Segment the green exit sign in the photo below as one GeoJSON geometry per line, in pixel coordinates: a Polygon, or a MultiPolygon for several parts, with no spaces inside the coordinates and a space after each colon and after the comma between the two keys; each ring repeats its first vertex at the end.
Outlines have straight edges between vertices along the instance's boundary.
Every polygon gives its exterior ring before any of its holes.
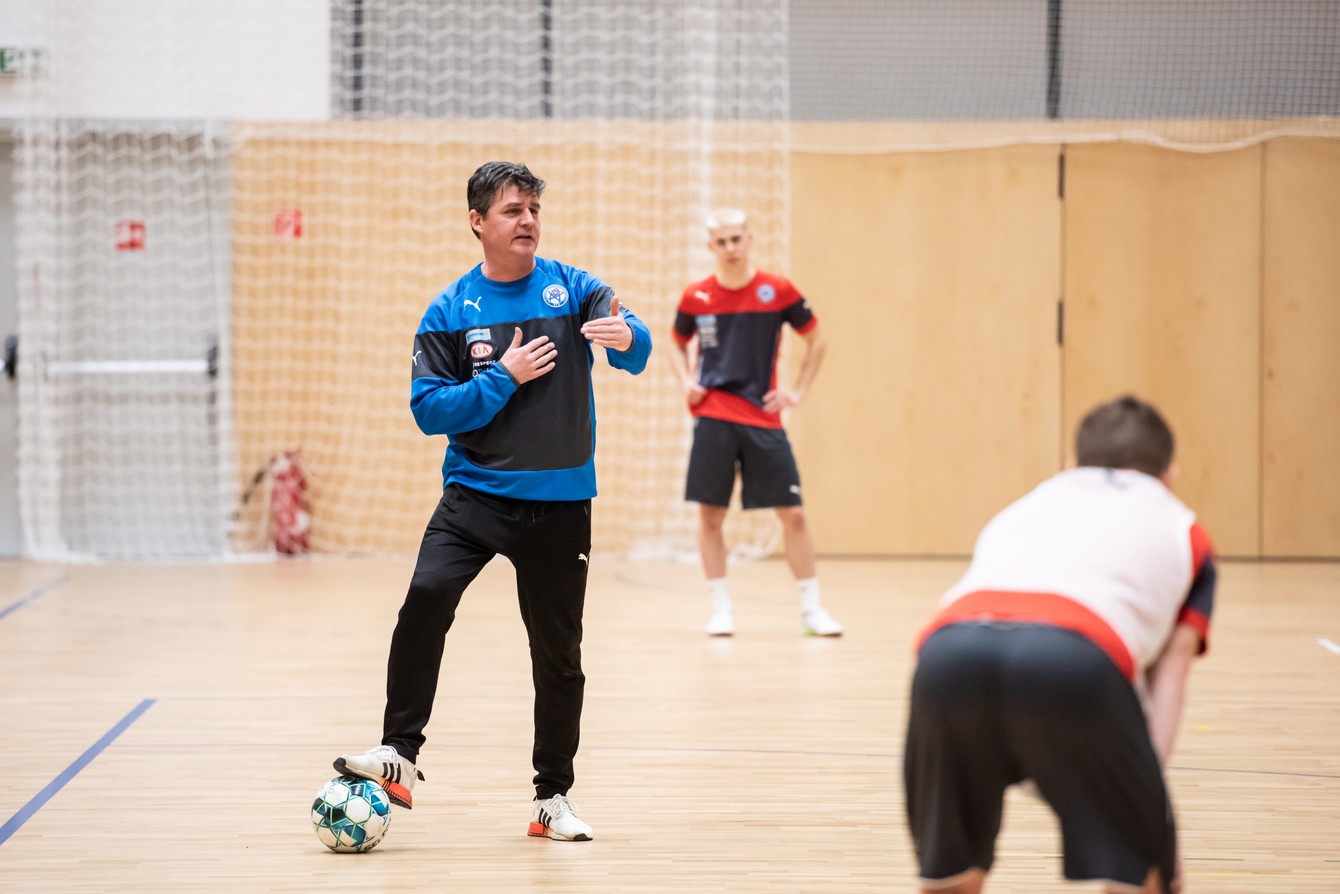
{"type": "Polygon", "coordinates": [[[0,78],[31,77],[38,75],[40,69],[41,51],[33,48],[0,47],[0,78]]]}

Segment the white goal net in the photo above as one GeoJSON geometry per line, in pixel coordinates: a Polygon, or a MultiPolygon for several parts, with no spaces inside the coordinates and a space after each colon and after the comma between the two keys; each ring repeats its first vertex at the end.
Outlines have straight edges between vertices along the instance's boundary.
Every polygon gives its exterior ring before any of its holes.
{"type": "MultiPolygon", "coordinates": [[[[271,538],[264,471],[278,454],[297,453],[309,486],[312,550],[327,552],[412,552],[435,504],[445,440],[418,434],[408,411],[409,350],[421,313],[434,295],[480,260],[466,221],[465,182],[478,163],[499,158],[524,162],[548,182],[542,254],[585,268],[609,282],[660,342],[646,373],[633,379],[597,364],[599,498],[594,522],[596,549],[648,556],[691,555],[695,549],[696,513],[681,499],[690,420],[665,356],[674,308],[685,283],[711,271],[702,220],[713,206],[749,208],[763,265],[785,268],[788,242],[786,3],[691,0],[678,4],[628,4],[599,0],[342,0],[316,5],[304,39],[324,47],[326,103],[319,116],[249,113],[245,87],[217,97],[217,82],[265,66],[258,32],[274,14],[262,3],[170,5],[139,0],[124,7],[53,0],[38,15],[47,47],[30,112],[21,129],[20,185],[24,233],[20,265],[33,274],[21,287],[22,505],[31,551],[50,558],[203,556],[268,549],[271,538]],[[105,118],[66,111],[90,79],[85,60],[105,58],[117,36],[136,47],[138,107],[158,111],[105,118]],[[243,48],[230,72],[204,51],[195,72],[188,46],[212,33],[243,48]],[[192,109],[183,81],[210,85],[211,102],[192,109]],[[103,14],[119,23],[111,35],[93,23],[103,14]]],[[[769,512],[735,517],[730,542],[742,554],[770,553],[777,531],[769,512]]],[[[267,88],[282,92],[293,81],[277,73],[267,88]]],[[[311,54],[270,41],[271,53],[311,54]]]]}
{"type": "Polygon", "coordinates": [[[224,552],[231,501],[226,378],[219,375],[227,331],[227,250],[228,212],[225,146],[199,130],[137,129],[86,121],[29,121],[19,146],[18,169],[27,176],[19,201],[20,503],[31,552],[38,558],[73,559],[105,557],[214,556],[224,552]]]}

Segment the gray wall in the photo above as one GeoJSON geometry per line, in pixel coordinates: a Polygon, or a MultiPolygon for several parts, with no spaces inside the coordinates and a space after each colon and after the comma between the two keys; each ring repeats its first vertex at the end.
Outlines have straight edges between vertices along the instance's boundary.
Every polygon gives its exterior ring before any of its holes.
{"type": "Polygon", "coordinates": [[[875,0],[792,0],[790,16],[791,109],[795,120],[995,120],[1045,118],[1047,90],[1047,5],[1045,0],[901,0],[892,3],[875,0]]]}
{"type": "Polygon", "coordinates": [[[1062,0],[1062,118],[1241,118],[1334,115],[1340,112],[1340,3],[1335,0],[1257,0],[1101,2],[1094,0],[1062,0]]]}
{"type": "Polygon", "coordinates": [[[333,0],[331,90],[334,117],[460,117],[685,119],[698,117],[768,119],[824,120],[1036,120],[1044,118],[1234,118],[1340,114],[1340,0],[747,0],[683,0],[675,4],[590,0],[544,4],[539,0],[395,0],[333,0]]]}
{"type": "Polygon", "coordinates": [[[367,0],[332,0],[332,116],[360,118],[520,118],[674,120],[693,118],[780,120],[786,119],[786,31],[785,0],[680,0],[674,3],[628,3],[624,0],[589,0],[579,3],[554,2],[547,10],[540,0],[367,0]]]}
{"type": "Polygon", "coordinates": [[[907,0],[792,0],[790,13],[791,109],[796,120],[993,120],[1038,119],[1046,116],[1049,72],[1048,34],[1049,8],[1059,12],[1059,118],[1235,118],[1340,114],[1340,2],[1333,0],[1091,0],[907,0]]]}

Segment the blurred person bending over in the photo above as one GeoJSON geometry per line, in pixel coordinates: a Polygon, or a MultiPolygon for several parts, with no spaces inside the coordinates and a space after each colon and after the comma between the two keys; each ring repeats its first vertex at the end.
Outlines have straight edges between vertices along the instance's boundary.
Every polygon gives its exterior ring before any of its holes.
{"type": "Polygon", "coordinates": [[[922,638],[911,690],[904,771],[907,811],[924,891],[977,894],[992,866],[1006,787],[1029,779],[1060,821],[1065,878],[1102,882],[1113,892],[1167,892],[1181,890],[1173,812],[1163,772],[1172,751],[1192,660],[1205,651],[1217,577],[1211,543],[1190,510],[1172,492],[1173,433],[1154,407],[1129,395],[1098,406],[1081,421],[1074,446],[1078,466],[1056,474],[995,516],[980,533],[967,574],[946,593],[922,638]]]}

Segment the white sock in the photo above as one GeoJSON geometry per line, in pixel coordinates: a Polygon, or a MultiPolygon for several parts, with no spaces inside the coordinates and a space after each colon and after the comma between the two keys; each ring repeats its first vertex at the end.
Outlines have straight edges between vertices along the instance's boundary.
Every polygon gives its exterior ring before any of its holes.
{"type": "Polygon", "coordinates": [[[800,595],[802,614],[821,608],[819,582],[817,577],[796,580],[796,589],[800,595]]]}
{"type": "Polygon", "coordinates": [[[712,602],[713,612],[725,611],[730,612],[732,608],[731,599],[726,578],[707,579],[706,587],[712,602]]]}

